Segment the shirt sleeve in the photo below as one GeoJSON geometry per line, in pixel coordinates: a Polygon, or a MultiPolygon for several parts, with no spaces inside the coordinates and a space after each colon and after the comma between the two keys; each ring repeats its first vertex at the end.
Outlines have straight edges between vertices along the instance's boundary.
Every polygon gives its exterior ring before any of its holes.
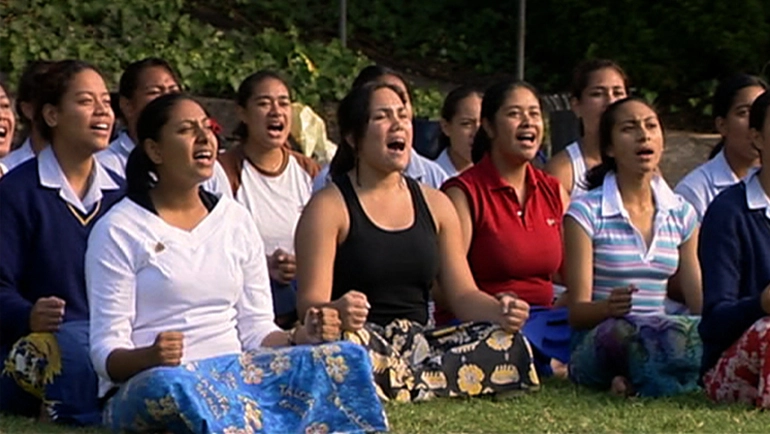
{"type": "Polygon", "coordinates": [[[106,218],[98,222],[90,234],[85,260],[85,275],[90,317],[90,354],[93,366],[99,376],[106,380],[112,381],[107,370],[107,360],[110,354],[117,349],[131,349],[135,347],[131,339],[132,325],[135,315],[136,277],[134,263],[134,255],[131,249],[131,239],[117,223],[106,218]]]}
{"type": "Polygon", "coordinates": [[[330,182],[329,171],[329,166],[327,165],[323,167],[316,177],[313,180],[312,190],[313,194],[314,194],[323,189],[330,182]]]}
{"type": "Polygon", "coordinates": [[[233,196],[230,183],[226,173],[224,169],[218,161],[216,161],[213,170],[213,176],[202,184],[204,190],[214,194],[219,197],[225,197],[232,198],[233,196]]]}
{"type": "Polygon", "coordinates": [[[569,206],[565,215],[566,216],[571,216],[586,232],[591,239],[595,236],[595,221],[598,217],[592,211],[586,195],[584,195],[572,201],[569,206]]]}
{"type": "Polygon", "coordinates": [[[700,221],[699,217],[694,207],[689,202],[683,201],[681,209],[681,234],[682,244],[689,240],[699,225],[700,221]]]}
{"type": "Polygon", "coordinates": [[[20,201],[16,200],[7,194],[9,185],[7,183],[0,190],[0,231],[0,344],[9,345],[30,332],[30,316],[33,304],[21,295],[18,286],[21,276],[30,255],[26,250],[30,247],[33,230],[30,224],[30,218],[25,218],[22,211],[20,201]]]}
{"type": "Polygon", "coordinates": [[[752,324],[766,315],[761,306],[761,294],[739,297],[744,247],[748,242],[749,234],[742,234],[739,230],[739,210],[733,208],[733,203],[729,201],[715,203],[704,218],[700,233],[698,250],[703,279],[703,306],[702,319],[699,329],[704,341],[727,348],[735,342],[752,324]]]}
{"type": "Polygon", "coordinates": [[[696,217],[698,221],[702,220],[708,205],[704,194],[700,194],[690,182],[690,178],[687,177],[678,183],[674,190],[675,193],[681,196],[690,204],[691,204],[695,212],[696,217]]]}
{"type": "Polygon", "coordinates": [[[236,304],[238,335],[244,350],[252,350],[260,347],[265,337],[275,331],[280,331],[274,322],[272,295],[263,241],[254,222],[245,214],[242,220],[245,231],[245,241],[243,245],[246,250],[242,264],[244,286],[243,291],[236,304]]]}

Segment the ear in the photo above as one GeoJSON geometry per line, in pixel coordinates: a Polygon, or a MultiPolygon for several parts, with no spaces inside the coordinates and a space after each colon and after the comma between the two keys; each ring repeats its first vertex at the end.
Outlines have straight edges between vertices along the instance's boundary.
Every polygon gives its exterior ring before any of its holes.
{"type": "Polygon", "coordinates": [[[147,139],[143,145],[146,153],[151,161],[156,165],[161,165],[163,161],[162,154],[161,156],[160,148],[159,144],[155,141],[151,139],[147,139]]]}
{"type": "Polygon", "coordinates": [[[353,144],[355,143],[353,134],[346,134],[344,138],[345,142],[355,151],[356,151],[356,147],[353,144]]]}
{"type": "Polygon", "coordinates": [[[441,130],[444,135],[449,136],[449,126],[450,124],[445,119],[441,118],[439,122],[441,130]]]}
{"type": "Polygon", "coordinates": [[[721,117],[716,117],[715,120],[715,127],[717,131],[721,136],[725,137],[727,134],[727,127],[725,118],[721,117]]]}
{"type": "Polygon", "coordinates": [[[581,117],[580,108],[580,104],[579,100],[575,97],[574,96],[569,98],[570,107],[572,111],[578,119],[581,117]]]}
{"type": "Polygon", "coordinates": [[[42,113],[43,119],[50,128],[55,128],[58,124],[58,113],[57,108],[50,104],[46,104],[43,106],[42,113]]]}
{"type": "Polygon", "coordinates": [[[482,127],[489,138],[490,140],[494,139],[495,135],[494,132],[494,128],[492,124],[486,119],[482,119],[482,127]]]}
{"type": "Polygon", "coordinates": [[[32,103],[28,102],[21,102],[20,105],[21,112],[20,115],[24,116],[26,119],[33,120],[34,116],[34,107],[32,103]]]}
{"type": "Polygon", "coordinates": [[[133,106],[128,98],[121,96],[119,98],[119,105],[122,115],[126,118],[134,118],[134,113],[133,106]]]}
{"type": "Polygon", "coordinates": [[[750,134],[752,146],[756,150],[761,153],[764,151],[764,147],[765,143],[761,132],[753,128],[750,129],[750,134]]]}

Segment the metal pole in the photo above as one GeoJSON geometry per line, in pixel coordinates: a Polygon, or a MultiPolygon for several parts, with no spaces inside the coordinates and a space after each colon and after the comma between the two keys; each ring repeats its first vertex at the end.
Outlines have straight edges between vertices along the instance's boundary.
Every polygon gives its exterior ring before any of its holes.
{"type": "Polygon", "coordinates": [[[526,19],[526,0],[519,0],[518,32],[517,64],[517,79],[522,80],[524,79],[524,62],[526,19]]]}
{"type": "Polygon", "coordinates": [[[341,42],[343,47],[347,48],[347,36],[346,32],[347,22],[347,0],[340,0],[340,14],[339,29],[341,42]]]}

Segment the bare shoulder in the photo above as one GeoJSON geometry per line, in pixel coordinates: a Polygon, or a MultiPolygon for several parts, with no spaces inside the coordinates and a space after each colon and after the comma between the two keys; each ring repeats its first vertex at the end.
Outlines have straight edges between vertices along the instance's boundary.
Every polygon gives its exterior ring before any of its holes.
{"type": "Polygon", "coordinates": [[[457,215],[454,206],[448,196],[443,192],[426,185],[420,184],[426,202],[432,215],[438,226],[441,226],[443,222],[446,222],[446,219],[457,215]]]}
{"type": "Polygon", "coordinates": [[[545,166],[544,171],[558,179],[563,186],[569,190],[572,186],[572,180],[573,174],[571,161],[567,151],[561,151],[550,159],[545,166]]]}
{"type": "Polygon", "coordinates": [[[330,221],[344,222],[347,215],[345,202],[342,194],[335,184],[331,183],[313,195],[305,207],[302,214],[304,218],[316,218],[321,220],[330,221]]]}

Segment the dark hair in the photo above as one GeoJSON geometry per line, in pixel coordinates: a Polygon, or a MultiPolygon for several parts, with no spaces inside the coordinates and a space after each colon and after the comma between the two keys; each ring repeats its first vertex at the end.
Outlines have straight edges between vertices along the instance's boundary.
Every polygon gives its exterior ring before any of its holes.
{"type": "Polygon", "coordinates": [[[590,59],[579,63],[573,72],[573,79],[571,89],[571,96],[580,100],[584,91],[588,87],[591,76],[594,72],[605,69],[613,69],[622,77],[626,91],[628,92],[629,86],[629,78],[623,69],[614,61],[606,59],[590,59]]]}
{"type": "Polygon", "coordinates": [[[46,73],[55,62],[42,60],[35,60],[27,63],[19,80],[16,96],[15,108],[21,123],[26,127],[31,127],[33,120],[27,119],[21,107],[22,103],[32,103],[34,108],[39,90],[39,83],[43,81],[46,73]]]}
{"type": "MultiPolygon", "coordinates": [[[[484,93],[481,108],[481,119],[486,120],[493,126],[495,122],[495,116],[504,103],[506,99],[512,91],[518,88],[523,88],[527,89],[533,93],[540,104],[540,96],[535,87],[525,81],[515,80],[508,80],[491,85],[484,93]]],[[[473,142],[471,152],[472,160],[474,164],[478,163],[491,149],[491,140],[483,127],[478,129],[473,142]]]]}
{"type": "MultiPolygon", "coordinates": [[[[719,118],[726,118],[731,108],[735,102],[735,99],[739,91],[747,87],[758,86],[767,90],[767,85],[761,78],[746,74],[736,74],[725,79],[720,82],[715,91],[712,102],[712,112],[714,119],[719,118]]],[[[724,138],[722,138],[712,150],[708,159],[713,159],[724,147],[724,138]]]]}
{"type": "Polygon", "coordinates": [[[74,77],[78,74],[86,70],[92,70],[101,75],[99,71],[95,66],[80,60],[63,60],[50,65],[42,80],[38,85],[35,104],[34,117],[33,121],[37,126],[43,138],[50,142],[52,139],[52,129],[45,121],[42,115],[42,112],[45,105],[49,105],[58,106],[63,96],[67,91],[74,77]]]}
{"type": "Polygon", "coordinates": [[[768,107],[770,107],[770,91],[765,91],[754,101],[751,107],[749,117],[749,128],[762,132],[764,127],[768,112],[768,107]]]}
{"type": "MultiPolygon", "coordinates": [[[[249,100],[253,95],[254,89],[264,81],[268,79],[273,79],[282,83],[289,92],[291,97],[291,88],[286,80],[277,72],[269,70],[260,70],[250,75],[242,81],[238,89],[236,97],[236,102],[241,108],[246,108],[249,100]]],[[[248,139],[248,130],[247,125],[243,122],[239,122],[236,128],[233,132],[233,135],[242,141],[248,139]]]]}
{"type": "MultiPolygon", "coordinates": [[[[657,117],[657,113],[652,105],[642,98],[636,97],[626,97],[626,98],[618,100],[609,105],[602,115],[600,120],[599,131],[599,144],[601,156],[601,163],[588,171],[586,174],[584,182],[580,183],[589,191],[602,185],[605,177],[608,173],[617,171],[617,164],[614,158],[609,156],[609,151],[612,146],[612,139],[613,129],[617,121],[616,116],[619,109],[628,103],[633,102],[638,102],[643,104],[655,112],[657,117]]],[[[660,123],[662,131],[663,126],[660,123]]]]}
{"type": "Polygon", "coordinates": [[[407,94],[406,96],[411,102],[411,90],[409,84],[401,74],[390,68],[378,65],[369,65],[361,70],[354,80],[352,87],[354,89],[373,82],[379,81],[386,76],[392,76],[400,80],[403,84],[407,94]]]}
{"type": "Polygon", "coordinates": [[[144,145],[146,140],[159,141],[162,129],[169,121],[172,111],[181,101],[186,100],[197,102],[190,96],[180,93],[172,93],[163,95],[154,99],[141,111],[137,123],[137,144],[129,156],[126,166],[126,172],[127,194],[132,195],[144,195],[157,183],[157,168],[147,154],[144,145]]]}
{"type": "Polygon", "coordinates": [[[151,68],[163,68],[171,75],[178,85],[179,81],[178,75],[168,62],[160,58],[150,57],[129,64],[122,73],[119,84],[118,95],[127,98],[132,98],[139,87],[139,81],[143,72],[151,68]]]}
{"type": "MultiPolygon", "coordinates": [[[[460,102],[473,95],[476,95],[483,98],[483,92],[475,87],[469,86],[462,86],[452,90],[445,98],[441,111],[441,116],[446,122],[451,122],[457,112],[460,102]]],[[[451,145],[449,137],[440,130],[439,133],[438,140],[441,149],[447,148],[451,145]]]]}
{"type": "Polygon", "coordinates": [[[357,154],[358,150],[356,144],[364,137],[371,116],[370,107],[373,96],[377,90],[385,88],[392,90],[397,94],[405,105],[406,97],[401,90],[392,85],[375,81],[367,83],[359,87],[355,87],[343,98],[338,108],[337,117],[341,140],[338,148],[330,164],[329,173],[333,176],[343,175],[356,167],[357,154]],[[347,136],[352,136],[354,144],[347,141],[347,136]]]}

